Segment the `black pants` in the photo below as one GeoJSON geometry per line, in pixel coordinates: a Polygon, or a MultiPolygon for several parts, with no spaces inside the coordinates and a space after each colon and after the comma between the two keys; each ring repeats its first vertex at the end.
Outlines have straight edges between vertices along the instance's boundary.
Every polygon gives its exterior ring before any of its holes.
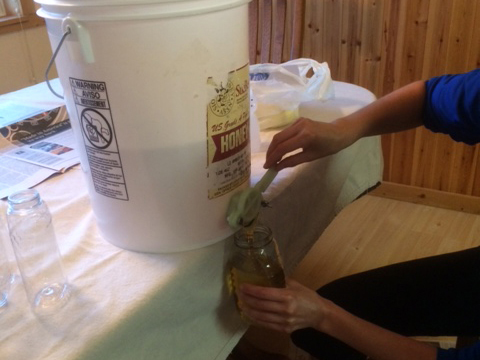
{"type": "MultiPolygon", "coordinates": [[[[319,294],[359,317],[385,328],[407,336],[480,336],[480,247],[391,265],[342,278],[334,281],[317,290],[319,294]]],[[[317,358],[323,360],[341,360],[366,359],[364,356],[336,339],[309,328],[292,332],[292,339],[295,344],[317,358]]]]}

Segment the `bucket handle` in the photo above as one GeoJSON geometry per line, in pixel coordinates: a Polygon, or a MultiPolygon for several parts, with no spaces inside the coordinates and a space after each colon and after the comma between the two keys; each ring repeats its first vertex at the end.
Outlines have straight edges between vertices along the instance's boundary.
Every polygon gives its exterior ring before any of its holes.
{"type": "Polygon", "coordinates": [[[84,61],[88,64],[91,64],[95,62],[95,58],[92,47],[91,42],[90,36],[87,30],[83,27],[81,23],[76,20],[70,13],[65,19],[64,17],[62,24],[62,28],[64,32],[60,41],[57,46],[57,47],[52,56],[46,70],[45,75],[47,85],[52,93],[59,98],[64,99],[64,97],[55,92],[50,85],[48,78],[48,74],[54,62],[57,55],[65,40],[68,35],[74,36],[74,39],[79,42],[84,61]]]}
{"type": "Polygon", "coordinates": [[[57,55],[63,43],[68,35],[72,33],[70,27],[66,27],[66,30],[63,35],[56,49],[52,55],[52,56],[46,69],[45,74],[46,83],[51,92],[56,96],[62,99],[65,97],[61,95],[56,92],[52,87],[49,81],[48,75],[57,55]]]}

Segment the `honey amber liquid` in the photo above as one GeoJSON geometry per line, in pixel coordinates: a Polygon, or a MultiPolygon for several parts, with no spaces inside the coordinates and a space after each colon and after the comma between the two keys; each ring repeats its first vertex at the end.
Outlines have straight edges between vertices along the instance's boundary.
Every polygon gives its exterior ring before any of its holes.
{"type": "Polygon", "coordinates": [[[277,259],[273,259],[260,254],[253,249],[250,257],[244,258],[240,266],[231,265],[230,274],[230,281],[231,287],[235,296],[236,304],[237,308],[244,319],[248,322],[251,321],[241,312],[241,304],[236,294],[236,291],[241,284],[250,284],[267,287],[281,288],[285,287],[285,276],[283,268],[277,259]]]}
{"type": "Polygon", "coordinates": [[[240,269],[236,267],[232,267],[231,272],[231,278],[234,289],[238,289],[239,285],[246,283],[260,286],[281,288],[285,286],[285,277],[283,269],[280,265],[271,265],[270,263],[269,267],[260,272],[254,271],[256,270],[251,271],[251,269],[240,269]]]}

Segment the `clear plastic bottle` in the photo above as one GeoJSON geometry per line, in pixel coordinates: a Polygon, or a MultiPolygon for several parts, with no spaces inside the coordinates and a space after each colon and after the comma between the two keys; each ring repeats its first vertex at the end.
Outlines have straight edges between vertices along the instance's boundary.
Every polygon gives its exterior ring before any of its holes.
{"type": "MultiPolygon", "coordinates": [[[[237,232],[234,236],[235,248],[230,258],[229,265],[229,275],[230,289],[234,292],[241,284],[246,283],[262,286],[271,287],[285,287],[285,275],[280,255],[278,251],[277,245],[270,228],[263,225],[257,225],[251,229],[243,229],[237,232]]],[[[240,305],[237,298],[237,306],[240,311],[240,305]]]]}
{"type": "Polygon", "coordinates": [[[7,219],[10,237],[27,296],[28,300],[34,311],[40,314],[52,312],[61,307],[67,302],[70,296],[70,288],[62,267],[60,256],[53,227],[51,215],[47,206],[42,200],[38,192],[32,188],[14,193],[8,197],[7,219]]]}

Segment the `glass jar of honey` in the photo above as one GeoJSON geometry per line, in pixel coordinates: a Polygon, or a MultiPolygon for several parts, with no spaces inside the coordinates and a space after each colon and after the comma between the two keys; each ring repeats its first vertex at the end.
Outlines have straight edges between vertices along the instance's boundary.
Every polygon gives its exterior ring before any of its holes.
{"type": "MultiPolygon", "coordinates": [[[[241,284],[246,283],[268,287],[285,287],[285,275],[281,259],[276,242],[269,227],[262,225],[257,225],[250,229],[243,229],[237,232],[234,236],[235,247],[231,256],[229,263],[230,287],[233,293],[241,284]]],[[[236,299],[238,308],[240,309],[238,299],[236,299]]]]}

